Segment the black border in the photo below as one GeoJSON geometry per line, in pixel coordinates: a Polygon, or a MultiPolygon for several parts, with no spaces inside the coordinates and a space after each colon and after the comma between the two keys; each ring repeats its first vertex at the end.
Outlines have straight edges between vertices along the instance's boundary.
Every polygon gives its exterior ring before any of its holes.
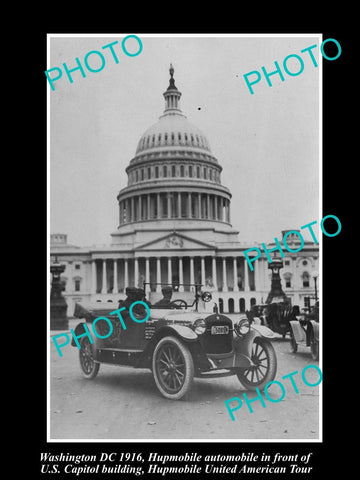
{"type": "MultiPolygon", "coordinates": [[[[37,33],[38,68],[31,71],[35,78],[36,103],[40,120],[36,125],[36,138],[40,138],[36,171],[36,192],[32,191],[33,198],[39,203],[38,215],[39,225],[35,248],[38,268],[42,268],[40,302],[36,302],[38,310],[36,324],[38,332],[34,355],[36,364],[36,399],[33,403],[36,414],[32,414],[29,456],[26,471],[29,476],[40,473],[40,452],[58,453],[63,452],[77,453],[108,452],[123,450],[141,452],[155,451],[160,453],[179,454],[186,451],[206,454],[253,452],[258,454],[276,452],[288,454],[313,452],[313,472],[305,478],[317,478],[325,474],[330,466],[332,475],[344,474],[349,454],[347,439],[347,425],[352,423],[351,405],[344,409],[341,391],[350,401],[351,393],[343,392],[350,384],[350,368],[341,368],[341,362],[345,359],[347,342],[339,337],[344,328],[345,321],[342,300],[345,295],[341,290],[346,270],[345,251],[345,237],[349,229],[348,211],[349,197],[354,190],[350,187],[348,169],[356,161],[352,159],[351,138],[349,142],[349,123],[357,119],[351,120],[351,108],[355,85],[346,83],[354,74],[352,67],[354,49],[347,33],[342,33],[335,27],[331,30],[316,27],[310,28],[285,29],[245,28],[222,29],[206,27],[200,24],[188,31],[184,28],[152,28],[148,25],[140,27],[134,20],[131,27],[120,22],[113,28],[87,27],[80,24],[73,27],[49,27],[37,33]],[[44,73],[46,62],[46,33],[114,33],[118,31],[126,31],[130,33],[296,33],[322,33],[324,38],[336,38],[342,46],[342,55],[334,62],[323,60],[323,215],[332,214],[338,216],[342,224],[342,232],[336,237],[323,237],[323,289],[324,293],[323,320],[324,345],[323,350],[323,399],[323,443],[278,442],[270,443],[154,443],[150,444],[132,443],[46,443],[47,404],[46,377],[47,351],[46,320],[47,316],[46,305],[47,280],[46,273],[46,202],[46,79],[44,73]],[[329,455],[335,448],[336,456],[329,455]]],[[[345,292],[351,288],[344,285],[345,292]]],[[[154,479],[164,477],[152,475],[154,479]]],[[[73,478],[69,473],[65,478],[73,478]]],[[[299,473],[296,478],[304,476],[299,473]]]]}

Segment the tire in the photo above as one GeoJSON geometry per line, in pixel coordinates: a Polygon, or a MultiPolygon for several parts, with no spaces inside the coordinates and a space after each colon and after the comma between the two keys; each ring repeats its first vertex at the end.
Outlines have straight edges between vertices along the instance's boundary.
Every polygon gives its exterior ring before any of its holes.
{"type": "Polygon", "coordinates": [[[291,331],[290,340],[290,350],[292,353],[296,353],[298,349],[298,345],[294,337],[292,332],[291,331]]]}
{"type": "Polygon", "coordinates": [[[187,394],[191,387],[194,375],[194,364],[192,356],[187,346],[178,338],[172,336],[168,336],[161,339],[157,344],[154,350],[152,362],[152,370],[156,386],[162,395],[166,398],[174,400],[179,400],[187,394]]]}
{"type": "Polygon", "coordinates": [[[85,378],[90,379],[95,378],[98,373],[100,366],[100,364],[94,361],[93,356],[92,348],[89,339],[85,337],[81,339],[80,345],[81,347],[79,351],[79,356],[80,366],[83,374],[85,378]]]}
{"type": "Polygon", "coordinates": [[[277,360],[274,348],[270,341],[262,337],[255,337],[253,344],[251,358],[256,367],[253,367],[238,369],[237,376],[242,385],[249,390],[254,390],[257,388],[263,390],[268,382],[271,382],[275,377],[277,369],[277,360]]]}
{"type": "Polygon", "coordinates": [[[310,342],[311,356],[313,360],[318,360],[319,356],[319,342],[315,339],[314,334],[312,331],[310,342]]]}

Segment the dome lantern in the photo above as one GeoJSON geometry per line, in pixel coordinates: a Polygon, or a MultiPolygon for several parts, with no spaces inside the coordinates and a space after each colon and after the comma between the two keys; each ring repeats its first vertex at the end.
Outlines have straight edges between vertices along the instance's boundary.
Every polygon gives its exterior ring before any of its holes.
{"type": "Polygon", "coordinates": [[[169,72],[170,76],[169,85],[165,93],[163,94],[166,102],[165,107],[164,114],[181,113],[179,102],[180,102],[181,93],[175,85],[175,81],[173,77],[174,71],[172,64],[170,64],[169,72]]]}

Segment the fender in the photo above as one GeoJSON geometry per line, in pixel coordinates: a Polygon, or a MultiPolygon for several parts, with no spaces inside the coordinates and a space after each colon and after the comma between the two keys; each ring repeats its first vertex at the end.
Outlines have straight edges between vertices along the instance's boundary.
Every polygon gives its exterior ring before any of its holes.
{"type": "Polygon", "coordinates": [[[298,320],[293,320],[289,322],[292,332],[294,338],[296,342],[297,343],[306,342],[306,333],[304,329],[298,320]]]}
{"type": "Polygon", "coordinates": [[[198,340],[198,336],[190,327],[183,325],[179,325],[174,324],[170,325],[166,325],[164,328],[162,328],[157,332],[156,339],[165,335],[174,335],[178,337],[187,342],[194,342],[198,340]]]}
{"type": "MultiPolygon", "coordinates": [[[[78,324],[77,324],[74,330],[75,336],[83,334],[85,330],[83,326],[86,325],[86,322],[82,322],[78,324]]],[[[71,344],[73,347],[77,347],[76,343],[75,342],[73,335],[72,337],[71,344]]]]}
{"type": "Polygon", "coordinates": [[[319,323],[314,320],[311,320],[310,323],[311,323],[314,334],[314,336],[315,340],[319,342],[319,323]]]}
{"type": "Polygon", "coordinates": [[[251,328],[255,330],[262,336],[268,338],[276,338],[276,336],[273,331],[269,328],[263,325],[256,324],[252,323],[251,326],[251,328]]]}

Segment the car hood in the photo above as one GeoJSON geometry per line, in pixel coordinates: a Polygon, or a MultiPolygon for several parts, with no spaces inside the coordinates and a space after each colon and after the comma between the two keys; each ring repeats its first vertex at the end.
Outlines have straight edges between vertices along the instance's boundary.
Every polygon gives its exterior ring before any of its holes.
{"type": "Polygon", "coordinates": [[[210,315],[206,312],[187,311],[170,309],[153,309],[152,307],[150,317],[153,320],[159,320],[163,319],[164,320],[178,322],[176,321],[187,322],[192,322],[200,318],[204,319],[210,315]]]}

